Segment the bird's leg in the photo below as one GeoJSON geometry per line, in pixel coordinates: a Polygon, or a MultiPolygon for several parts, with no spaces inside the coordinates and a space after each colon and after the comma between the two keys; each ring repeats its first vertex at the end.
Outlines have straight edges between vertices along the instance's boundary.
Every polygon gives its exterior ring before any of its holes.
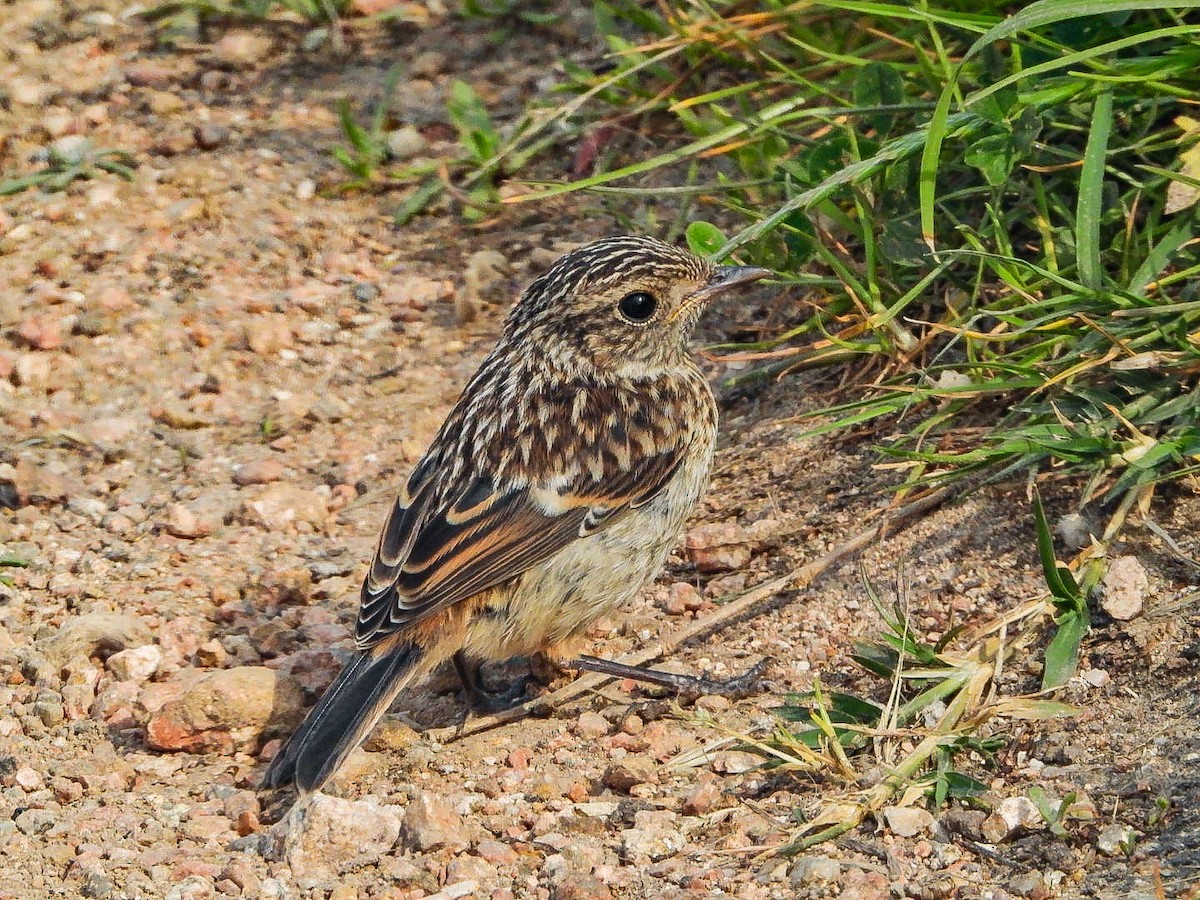
{"type": "Polygon", "coordinates": [[[473,711],[478,714],[492,714],[504,711],[522,702],[531,676],[527,675],[514,679],[509,687],[500,691],[491,691],[483,687],[480,670],[481,663],[468,657],[459,650],[452,657],[454,666],[465,691],[467,701],[473,711]]]}
{"type": "Polygon", "coordinates": [[[743,674],[727,680],[716,680],[706,677],[672,673],[645,667],[624,664],[588,655],[582,655],[564,664],[566,668],[586,671],[663,686],[685,696],[718,695],[730,697],[741,697],[755,693],[762,675],[772,661],[766,657],[743,674]]]}

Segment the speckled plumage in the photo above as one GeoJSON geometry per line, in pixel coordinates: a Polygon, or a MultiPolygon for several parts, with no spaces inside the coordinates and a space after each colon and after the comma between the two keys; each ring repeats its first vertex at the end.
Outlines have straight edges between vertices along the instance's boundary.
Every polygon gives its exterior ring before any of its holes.
{"type": "Polygon", "coordinates": [[[708,481],[717,424],[716,403],[685,342],[712,295],[767,274],[764,270],[716,267],[684,250],[646,237],[617,237],[587,245],[564,256],[530,285],[508,314],[500,340],[468,383],[429,448],[399,492],[363,586],[355,634],[359,651],[267,772],[266,785],[294,781],[304,792],[319,788],[407,684],[456,652],[484,661],[568,646],[594,621],[629,600],[657,571],[708,481]],[[627,316],[622,302],[634,294],[649,294],[656,302],[645,321],[627,316]]]}

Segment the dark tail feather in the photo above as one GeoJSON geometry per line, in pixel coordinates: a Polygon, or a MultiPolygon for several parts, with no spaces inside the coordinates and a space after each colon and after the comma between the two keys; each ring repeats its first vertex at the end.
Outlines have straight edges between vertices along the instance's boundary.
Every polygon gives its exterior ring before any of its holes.
{"type": "Polygon", "coordinates": [[[423,656],[423,649],[414,645],[406,645],[392,650],[380,658],[360,653],[347,664],[299,728],[272,761],[262,783],[262,787],[278,787],[293,781],[303,794],[319,790],[364,739],[404,686],[423,656]]]}

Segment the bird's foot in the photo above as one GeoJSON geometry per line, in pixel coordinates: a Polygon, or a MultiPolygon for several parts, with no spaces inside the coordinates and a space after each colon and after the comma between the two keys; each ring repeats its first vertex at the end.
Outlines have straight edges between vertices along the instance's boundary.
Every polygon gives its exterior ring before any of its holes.
{"type": "Polygon", "coordinates": [[[502,690],[492,690],[484,686],[480,671],[480,663],[465,656],[461,653],[456,653],[453,658],[453,663],[464,689],[465,697],[472,711],[478,715],[489,715],[505,711],[518,705],[526,699],[525,695],[532,676],[526,675],[515,678],[502,690]]]}
{"type": "Polygon", "coordinates": [[[716,680],[708,677],[672,673],[646,667],[629,665],[586,655],[582,655],[565,664],[567,668],[598,673],[663,686],[685,696],[717,695],[734,698],[746,697],[757,692],[762,676],[772,662],[771,658],[765,658],[743,674],[726,680],[716,680]]]}

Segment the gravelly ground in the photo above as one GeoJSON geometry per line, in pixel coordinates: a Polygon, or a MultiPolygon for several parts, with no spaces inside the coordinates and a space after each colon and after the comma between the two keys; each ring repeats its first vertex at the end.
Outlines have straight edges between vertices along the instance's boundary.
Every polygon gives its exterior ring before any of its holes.
{"type": "MultiPolygon", "coordinates": [[[[74,135],[134,152],[140,166],[131,184],[104,175],[58,194],[5,197],[0,215],[0,553],[29,563],[0,572],[0,897],[690,897],[816,897],[1193,896],[1200,879],[1200,707],[1195,568],[1138,525],[1123,548],[1150,572],[1143,615],[1124,623],[1099,616],[1080,668],[1093,675],[1065,692],[1081,712],[1074,719],[1004,725],[1009,741],[990,767],[966,764],[990,789],[977,805],[985,813],[1039,785],[1059,798],[1074,790],[1093,820],[1070,820],[1060,836],[1039,819],[987,846],[965,808],[937,811],[906,838],[881,823],[790,861],[758,852],[788,839],[796,810],[811,811],[838,786],[830,779],[764,772],[749,755],[727,748],[699,758],[687,752],[723,737],[690,713],[706,712],[731,729],[763,729],[783,692],[809,689],[816,673],[831,687],[881,690],[853,673],[853,639],[879,626],[860,579],[892,592],[901,569],[914,624],[930,634],[1012,608],[1042,591],[1023,489],[997,488],[928,516],[756,615],[684,648],[669,663],[731,675],[770,655],[774,690],[736,703],[703,697],[681,718],[622,684],[540,719],[447,741],[464,712],[447,678],[412,693],[332,792],[302,820],[272,825],[287,805],[254,792],[262,760],[332,676],[345,652],[358,581],[389,497],[495,335],[500,310],[515,289],[571,243],[618,229],[609,215],[563,205],[520,210],[473,231],[446,214],[395,230],[387,218],[396,196],[333,196],[334,98],[374,90],[394,57],[410,65],[395,115],[421,131],[431,157],[451,154],[441,101],[450,79],[467,77],[497,110],[516,108],[561,53],[595,54],[575,22],[495,43],[493,26],[434,15],[424,24],[350,34],[348,56],[298,50],[298,30],[214,31],[180,51],[156,52],[150,28],[104,2],[81,11],[44,0],[16,0],[0,16],[0,170],[27,171],[38,148],[74,135]],[[487,280],[483,306],[464,302],[465,270],[483,264],[477,250],[499,251],[508,266],[487,280]],[[1131,829],[1125,848],[1114,847],[1112,825],[1131,829]]],[[[701,575],[682,551],[627,617],[596,628],[595,651],[617,656],[712,610],[711,600],[820,557],[887,505],[889,478],[858,443],[802,438],[788,417],[818,402],[828,384],[800,379],[726,397],[716,483],[692,527],[732,522],[727,571],[701,575]]],[[[747,307],[716,312],[708,336],[753,330],[764,314],[795,315],[799,304],[765,287],[747,307]]],[[[1151,514],[1194,558],[1200,503],[1186,485],[1151,514]]],[[[1006,686],[1034,685],[1035,668],[1018,664],[1006,686]]]]}

